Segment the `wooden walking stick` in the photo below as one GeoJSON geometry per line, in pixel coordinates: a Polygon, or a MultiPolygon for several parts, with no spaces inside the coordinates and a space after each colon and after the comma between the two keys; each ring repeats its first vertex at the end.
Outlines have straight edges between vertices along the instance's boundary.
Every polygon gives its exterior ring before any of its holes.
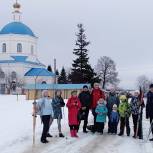
{"type": "Polygon", "coordinates": [[[32,112],[33,120],[33,145],[35,145],[35,135],[36,131],[35,133],[36,126],[36,122],[37,112],[36,97],[36,80],[38,76],[35,78],[35,87],[34,96],[33,109],[33,114],[32,112]]]}

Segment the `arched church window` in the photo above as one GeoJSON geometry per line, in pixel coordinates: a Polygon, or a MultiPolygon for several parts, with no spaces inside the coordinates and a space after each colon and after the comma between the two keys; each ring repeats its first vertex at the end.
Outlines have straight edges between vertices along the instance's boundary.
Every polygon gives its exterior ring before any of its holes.
{"type": "Polygon", "coordinates": [[[19,43],[17,45],[17,52],[20,53],[22,52],[22,45],[23,44],[19,43]]]}
{"type": "Polygon", "coordinates": [[[11,78],[12,80],[16,80],[17,79],[17,75],[15,71],[14,70],[11,74],[11,78]]]}
{"type": "Polygon", "coordinates": [[[31,45],[31,53],[33,56],[34,52],[34,47],[35,46],[31,45]]]}
{"type": "Polygon", "coordinates": [[[47,84],[47,82],[46,81],[42,81],[42,84],[47,84]]]}
{"type": "Polygon", "coordinates": [[[2,52],[5,53],[6,51],[6,43],[3,43],[2,46],[2,52]]]}
{"type": "Polygon", "coordinates": [[[5,73],[2,71],[0,71],[0,78],[3,79],[5,78],[5,73]]]}

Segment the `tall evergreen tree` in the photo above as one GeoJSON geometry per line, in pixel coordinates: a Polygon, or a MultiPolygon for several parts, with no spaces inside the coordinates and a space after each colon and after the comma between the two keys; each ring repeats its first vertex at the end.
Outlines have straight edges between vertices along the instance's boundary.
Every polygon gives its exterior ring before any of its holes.
{"type": "Polygon", "coordinates": [[[58,83],[61,84],[67,84],[68,80],[67,82],[67,76],[64,66],[61,71],[58,79],[58,83]]]}
{"type": "Polygon", "coordinates": [[[53,72],[52,69],[51,65],[48,65],[47,70],[51,72],[53,72]]]}
{"type": "Polygon", "coordinates": [[[92,83],[95,75],[94,71],[89,63],[88,51],[87,47],[90,43],[90,42],[86,40],[85,29],[83,28],[83,24],[78,24],[77,26],[79,31],[76,35],[77,38],[76,43],[76,47],[73,52],[74,55],[76,55],[76,59],[74,60],[73,61],[71,72],[71,75],[70,73],[69,77],[72,83],[92,83]]]}

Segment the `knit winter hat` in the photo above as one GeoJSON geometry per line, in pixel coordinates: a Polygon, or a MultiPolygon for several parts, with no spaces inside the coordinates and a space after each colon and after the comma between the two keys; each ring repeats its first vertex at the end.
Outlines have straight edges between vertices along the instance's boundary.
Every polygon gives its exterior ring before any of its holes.
{"type": "Polygon", "coordinates": [[[117,108],[117,105],[115,104],[114,103],[113,108],[117,108]]]}
{"type": "Polygon", "coordinates": [[[121,101],[123,101],[127,100],[127,97],[125,95],[121,95],[120,98],[121,101]]]}
{"type": "Polygon", "coordinates": [[[88,87],[89,86],[85,85],[84,84],[83,89],[86,88],[88,89],[88,87]]]}
{"type": "Polygon", "coordinates": [[[150,88],[153,88],[153,84],[150,84],[150,88]]]}

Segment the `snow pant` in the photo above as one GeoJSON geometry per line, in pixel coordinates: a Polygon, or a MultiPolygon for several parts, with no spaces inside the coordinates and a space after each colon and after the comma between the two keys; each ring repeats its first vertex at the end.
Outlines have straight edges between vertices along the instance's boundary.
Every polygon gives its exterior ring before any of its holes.
{"type": "Polygon", "coordinates": [[[104,122],[96,122],[96,131],[102,133],[103,133],[104,126],[104,122]]]}
{"type": "Polygon", "coordinates": [[[109,132],[113,134],[117,134],[117,130],[118,122],[111,122],[110,120],[110,125],[109,129],[110,127],[109,132]]]}
{"type": "Polygon", "coordinates": [[[152,135],[153,133],[153,125],[152,121],[153,123],[153,118],[150,118],[150,125],[152,123],[151,127],[152,129],[152,135]]]}
{"type": "MultiPolygon", "coordinates": [[[[89,109],[87,109],[82,112],[85,112],[84,118],[83,122],[84,120],[83,131],[86,131],[87,126],[88,122],[89,109]]],[[[78,127],[80,127],[81,120],[80,122],[78,127]]],[[[78,128],[78,130],[79,130],[79,129],[78,128]]]]}
{"type": "Polygon", "coordinates": [[[45,115],[41,117],[43,125],[43,129],[42,133],[41,140],[46,140],[47,135],[49,128],[50,117],[52,116],[49,115],[45,115]]]}
{"type": "Polygon", "coordinates": [[[139,136],[139,138],[142,138],[142,119],[138,117],[140,116],[138,114],[136,115],[132,114],[133,123],[134,127],[134,136],[139,136]],[[138,120],[139,118],[139,122],[138,120]]]}
{"type": "Polygon", "coordinates": [[[92,113],[94,117],[94,124],[92,132],[96,132],[96,121],[97,113],[95,112],[95,108],[93,108],[92,111],[92,113]]]}
{"type": "MultiPolygon", "coordinates": [[[[58,130],[60,134],[61,132],[61,118],[58,118],[57,120],[58,130]]],[[[50,129],[50,127],[52,124],[54,120],[52,117],[50,120],[49,127],[50,129]]],[[[49,134],[49,129],[48,131],[49,134]]]]}
{"type": "Polygon", "coordinates": [[[130,133],[130,129],[129,122],[129,118],[127,117],[120,117],[120,134],[123,135],[124,134],[124,130],[126,126],[126,132],[129,137],[130,133]]]}
{"type": "Polygon", "coordinates": [[[108,114],[108,133],[111,133],[111,123],[110,114],[108,114]]]}

